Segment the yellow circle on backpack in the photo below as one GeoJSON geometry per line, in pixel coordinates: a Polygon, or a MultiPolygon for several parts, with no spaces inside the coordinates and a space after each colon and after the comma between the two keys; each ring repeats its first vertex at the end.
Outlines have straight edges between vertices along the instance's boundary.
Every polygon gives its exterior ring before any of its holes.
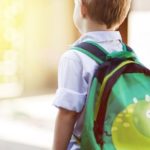
{"type": "Polygon", "coordinates": [[[117,150],[149,150],[150,148],[150,102],[143,100],[144,101],[139,101],[136,103],[130,105],[124,110],[120,113],[118,114],[113,123],[111,133],[112,131],[112,137],[113,143],[116,149],[117,150]]]}

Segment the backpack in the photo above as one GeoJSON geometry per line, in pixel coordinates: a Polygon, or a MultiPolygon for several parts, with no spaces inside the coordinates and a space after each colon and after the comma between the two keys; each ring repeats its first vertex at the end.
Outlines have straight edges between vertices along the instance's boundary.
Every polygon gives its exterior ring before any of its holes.
{"type": "Polygon", "coordinates": [[[83,129],[82,134],[80,139],[76,137],[77,140],[82,150],[150,150],[150,70],[145,67],[138,60],[135,54],[132,49],[123,43],[123,51],[117,52],[108,53],[105,49],[95,42],[91,41],[87,41],[73,47],[72,50],[79,51],[87,55],[96,61],[99,65],[98,69],[96,70],[88,93],[87,100],[85,108],[85,113],[83,129]]]}

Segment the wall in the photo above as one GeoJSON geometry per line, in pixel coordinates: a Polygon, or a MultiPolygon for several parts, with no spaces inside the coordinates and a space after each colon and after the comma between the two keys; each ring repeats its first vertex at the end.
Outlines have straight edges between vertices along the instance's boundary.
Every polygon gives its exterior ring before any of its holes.
{"type": "Polygon", "coordinates": [[[76,31],[73,24],[72,19],[73,1],[67,0],[60,0],[62,1],[54,0],[26,0],[25,9],[25,48],[24,52],[25,56],[24,65],[24,79],[26,93],[41,91],[43,89],[45,92],[45,88],[56,88],[57,78],[57,66],[61,55],[76,38],[76,31]]]}

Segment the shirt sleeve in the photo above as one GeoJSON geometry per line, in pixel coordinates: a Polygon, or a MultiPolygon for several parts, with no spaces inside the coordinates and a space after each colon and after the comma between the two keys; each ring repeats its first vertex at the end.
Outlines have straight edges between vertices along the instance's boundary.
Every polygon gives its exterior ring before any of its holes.
{"type": "Polygon", "coordinates": [[[85,103],[86,98],[87,94],[87,87],[88,87],[87,83],[83,77],[83,66],[79,56],[75,55],[76,54],[72,52],[68,52],[68,53],[62,56],[59,63],[58,72],[58,88],[55,95],[54,102],[53,101],[54,106],[63,108],[68,110],[77,112],[81,112],[82,109],[85,103]]]}

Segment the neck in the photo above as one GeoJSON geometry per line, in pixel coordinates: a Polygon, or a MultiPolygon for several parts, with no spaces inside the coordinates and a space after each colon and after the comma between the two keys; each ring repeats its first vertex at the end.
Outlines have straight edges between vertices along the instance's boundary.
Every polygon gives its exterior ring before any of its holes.
{"type": "Polygon", "coordinates": [[[106,25],[104,24],[98,24],[90,20],[84,20],[84,22],[82,28],[82,33],[85,33],[93,31],[115,31],[116,29],[114,26],[108,29],[106,25]]]}

